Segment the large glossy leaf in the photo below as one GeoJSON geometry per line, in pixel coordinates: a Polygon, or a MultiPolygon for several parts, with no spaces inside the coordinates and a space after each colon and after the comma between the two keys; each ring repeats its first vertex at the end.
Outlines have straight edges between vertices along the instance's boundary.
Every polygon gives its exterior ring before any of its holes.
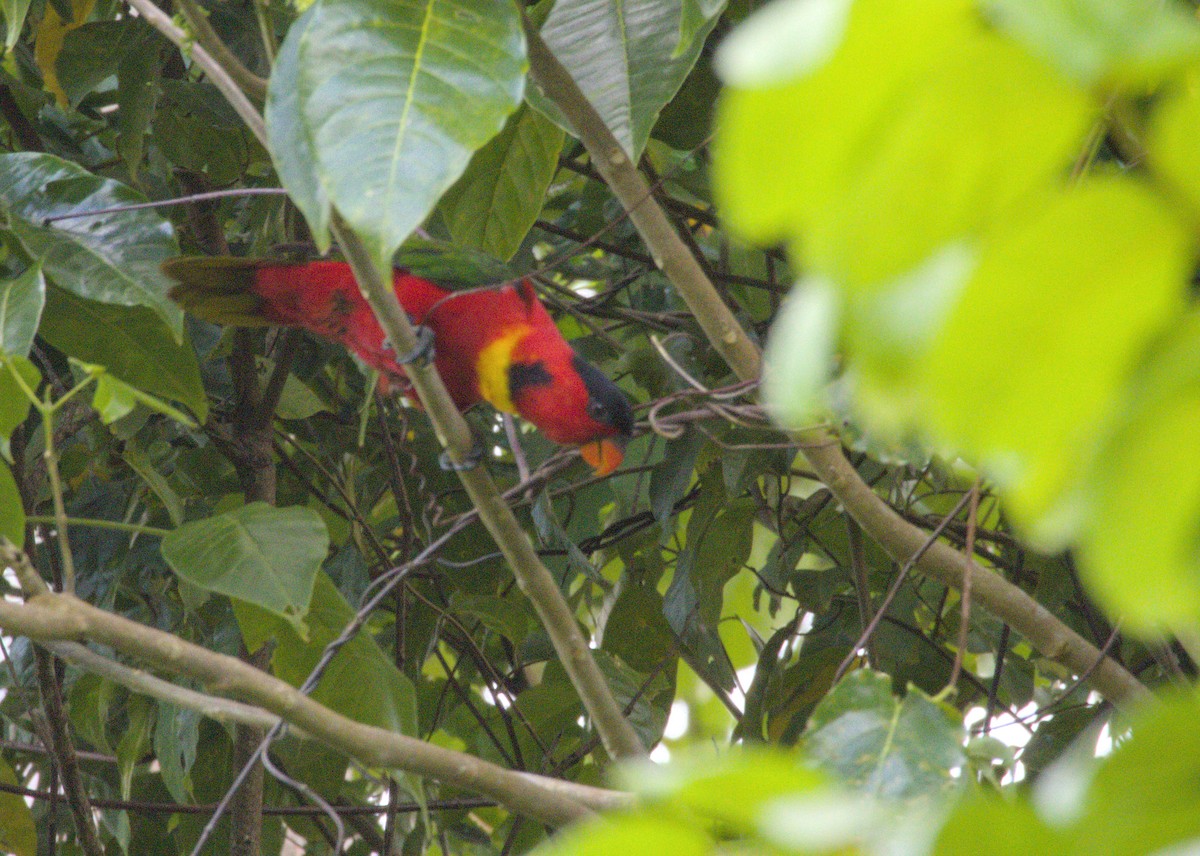
{"type": "Polygon", "coordinates": [[[955,781],[950,772],[963,763],[962,743],[965,735],[959,717],[953,709],[933,701],[912,686],[903,700],[893,697],[890,676],[862,669],[847,675],[813,712],[804,744],[808,753],[824,767],[869,794],[890,798],[921,797],[953,786],[955,781]]]}
{"type": "MultiPolygon", "coordinates": [[[[344,646],[333,659],[312,696],[316,700],[357,721],[410,735],[417,734],[416,698],[412,683],[394,665],[370,636],[360,633],[344,646]]],[[[308,634],[306,639],[299,636],[290,624],[244,602],[235,602],[234,607],[247,647],[254,651],[272,638],[277,643],[271,660],[275,674],[297,687],[306,680],[330,642],[337,638],[354,617],[354,611],[325,572],[319,572],[315,579],[312,604],[306,619],[308,634]]]]}
{"type": "Polygon", "coordinates": [[[277,508],[256,502],[216,516],[186,524],[162,538],[162,554],[180,577],[202,588],[255,604],[301,627],[302,620],[309,608],[315,577],[328,551],[329,538],[324,523],[314,511],[301,507],[277,508]]]}
{"type": "Polygon", "coordinates": [[[0,352],[7,356],[27,356],[31,347],[39,325],[46,298],[46,283],[39,264],[35,265],[16,278],[0,286],[0,352]]]}
{"type": "Polygon", "coordinates": [[[313,16],[313,12],[307,12],[294,22],[281,46],[271,73],[264,113],[268,134],[268,147],[278,175],[292,200],[304,215],[319,250],[324,253],[330,246],[329,226],[331,215],[331,205],[328,193],[315,167],[317,158],[309,127],[303,119],[298,88],[300,44],[313,16]]]}
{"type": "Polygon", "coordinates": [[[329,0],[316,4],[298,40],[296,85],[300,118],[315,155],[316,176],[338,210],[371,247],[381,267],[390,264],[392,253],[428,215],[443,192],[463,173],[474,151],[498,133],[523,96],[526,66],[523,36],[515,7],[506,0],[329,0]]]}
{"type": "Polygon", "coordinates": [[[1000,37],[977,26],[966,4],[928,0],[856,3],[846,23],[841,0],[791,0],[782,6],[803,24],[815,9],[827,9],[825,37],[809,36],[796,58],[783,49],[798,24],[777,11],[766,19],[774,28],[748,27],[726,44],[719,67],[729,85],[719,113],[715,180],[729,220],[755,241],[790,239],[810,271],[822,273],[843,286],[859,288],[885,282],[917,266],[946,243],[988,226],[1033,188],[1052,182],[1076,153],[1092,112],[1088,99],[1053,68],[1000,37]]]}
{"type": "Polygon", "coordinates": [[[541,210],[549,186],[558,168],[558,156],[564,141],[564,134],[559,128],[539,113],[524,106],[510,118],[500,133],[475,154],[464,174],[442,198],[439,209],[455,242],[507,260],[516,252],[541,210]]]}
{"type": "Polygon", "coordinates": [[[155,312],[181,342],[183,311],[166,295],[171,284],[158,268],[162,261],[179,253],[171,225],[151,210],[128,211],[75,218],[42,225],[47,217],[147,201],[144,196],[117,182],[92,175],[74,164],[51,155],[32,153],[16,153],[0,156],[0,202],[9,218],[9,227],[32,258],[41,261],[44,273],[54,284],[88,300],[124,306],[144,306],[155,312]]]}
{"type": "Polygon", "coordinates": [[[157,314],[146,308],[113,306],[82,299],[67,291],[52,287],[47,290],[46,310],[43,314],[40,334],[57,349],[84,362],[104,366],[115,376],[148,393],[184,404],[203,422],[207,414],[207,398],[202,386],[194,352],[186,338],[182,345],[176,343],[170,331],[157,314]]]}
{"type": "MultiPolygon", "coordinates": [[[[1052,511],[1073,479],[1078,477],[1105,432],[1105,418],[1112,410],[1142,348],[1182,306],[1191,264],[1187,233],[1146,189],[1129,179],[1096,177],[1031,209],[1024,218],[1001,229],[983,246],[979,264],[929,353],[923,380],[928,416],[941,438],[988,461],[993,474],[1008,487],[1012,513],[1031,523],[1052,511]]],[[[1046,536],[1063,535],[1054,519],[1043,521],[1046,536]]]]}
{"type": "MultiPolygon", "coordinates": [[[[558,0],[540,33],[551,49],[565,67],[630,157],[635,160],[641,155],[659,113],[675,94],[700,55],[705,39],[719,17],[723,4],[710,2],[687,4],[674,0],[558,0]]],[[[530,101],[569,130],[570,126],[553,105],[537,93],[530,101]]]]}

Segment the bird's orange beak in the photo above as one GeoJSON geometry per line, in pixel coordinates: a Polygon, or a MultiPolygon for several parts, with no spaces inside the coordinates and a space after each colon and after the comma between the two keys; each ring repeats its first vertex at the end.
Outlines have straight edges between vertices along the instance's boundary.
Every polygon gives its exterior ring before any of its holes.
{"type": "Polygon", "coordinates": [[[613,472],[622,462],[624,455],[624,442],[619,438],[606,438],[591,442],[580,447],[581,456],[593,469],[596,476],[604,476],[613,472]]]}

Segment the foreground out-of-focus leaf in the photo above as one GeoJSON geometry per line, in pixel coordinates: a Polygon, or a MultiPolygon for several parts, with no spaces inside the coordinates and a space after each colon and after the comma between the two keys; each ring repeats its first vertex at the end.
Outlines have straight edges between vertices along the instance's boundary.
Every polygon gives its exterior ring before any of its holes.
{"type": "MultiPolygon", "coordinates": [[[[931,349],[922,378],[928,417],[939,438],[986,461],[993,475],[1009,489],[1010,511],[1031,524],[1053,511],[1073,479],[1077,479],[1103,435],[1106,415],[1111,413],[1140,350],[1182,306],[1190,265],[1188,238],[1181,225],[1144,187],[1128,179],[1097,176],[1028,210],[1024,217],[998,230],[982,248],[978,265],[931,349]]],[[[1040,524],[1045,535],[1061,538],[1069,521],[1053,516],[1040,524]]]]}

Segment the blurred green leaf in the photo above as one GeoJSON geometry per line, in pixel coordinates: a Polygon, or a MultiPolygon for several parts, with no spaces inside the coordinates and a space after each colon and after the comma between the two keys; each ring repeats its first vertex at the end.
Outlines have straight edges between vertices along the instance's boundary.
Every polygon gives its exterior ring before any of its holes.
{"type": "Polygon", "coordinates": [[[196,427],[196,423],[190,417],[157,398],[142,391],[109,374],[104,367],[74,361],[76,365],[80,365],[96,377],[96,385],[92,404],[105,424],[111,424],[129,414],[137,404],[142,404],[152,410],[167,416],[187,427],[196,427]]]}
{"type": "MultiPolygon", "coordinates": [[[[33,813],[26,804],[24,797],[16,793],[0,792],[0,851],[15,856],[37,856],[37,835],[33,813]]],[[[0,756],[0,783],[12,787],[21,787],[22,783],[17,778],[10,765],[0,756]]]]}
{"type": "MultiPolygon", "coordinates": [[[[290,372],[285,380],[275,413],[280,418],[290,420],[301,420],[309,418],[317,413],[330,410],[317,394],[290,372]]],[[[275,362],[265,357],[256,357],[255,362],[260,381],[265,384],[275,370],[275,362]]]]}
{"type": "Polygon", "coordinates": [[[839,298],[835,288],[829,283],[813,277],[804,280],[795,287],[773,322],[770,341],[765,353],[763,392],[771,407],[773,417],[792,426],[803,426],[816,418],[823,405],[823,390],[831,374],[836,346],[839,310],[839,298]]]}
{"type": "Polygon", "coordinates": [[[31,362],[23,357],[9,357],[0,362],[0,446],[6,459],[10,459],[8,443],[13,431],[26,420],[33,403],[25,391],[13,376],[14,369],[19,374],[26,388],[31,391],[36,391],[41,381],[41,374],[31,362]]]}
{"type": "Polygon", "coordinates": [[[1042,536],[1061,539],[1073,521],[1059,504],[1102,438],[1105,419],[1119,399],[1141,349],[1181,308],[1191,263],[1188,235],[1161,203],[1139,184],[1127,178],[1096,176],[1029,209],[1023,217],[997,230],[982,248],[979,263],[931,350],[920,381],[936,436],[987,461],[991,473],[1008,489],[1009,511],[1025,523],[1039,523],[1042,536]]]}
{"type": "Polygon", "coordinates": [[[146,307],[160,317],[178,342],[182,342],[182,310],[166,296],[170,283],[158,268],[162,261],[179,253],[170,223],[151,210],[126,211],[65,219],[45,226],[46,218],[145,202],[144,196],[113,180],[97,177],[71,162],[47,154],[22,152],[0,155],[0,202],[9,218],[9,227],[33,260],[40,261],[45,275],[56,285],[88,300],[128,307],[146,307]]]}
{"type": "Polygon", "coordinates": [[[462,177],[442,196],[439,209],[455,242],[489,253],[506,261],[516,252],[540,213],[550,184],[558,168],[558,159],[565,137],[561,129],[540,114],[524,105],[508,119],[500,133],[474,154],[462,177]]]}
{"type": "Polygon", "coordinates": [[[720,67],[728,85],[720,110],[714,178],[727,218],[750,238],[764,243],[788,238],[807,267],[852,290],[885,282],[923,262],[942,245],[986,227],[1032,189],[1056,180],[1059,171],[1074,157],[1093,111],[1085,95],[1017,46],[976,26],[967,4],[941,2],[855,3],[841,38],[844,6],[834,0],[792,0],[766,17],[774,30],[748,26],[722,50],[720,67]],[[827,32],[798,59],[787,58],[778,42],[815,14],[819,10],[827,32]],[[762,66],[770,59],[779,70],[762,66]]]}
{"type": "Polygon", "coordinates": [[[22,500],[11,471],[6,464],[0,464],[0,534],[19,548],[23,547],[25,542],[25,514],[22,500]]]}
{"type": "Polygon", "coordinates": [[[159,700],[153,738],[154,754],[159,763],[163,783],[176,801],[186,803],[194,799],[189,772],[197,759],[200,715],[194,711],[182,709],[159,700]]]}
{"type": "MultiPolygon", "coordinates": [[[[541,30],[542,37],[579,86],[628,155],[635,161],[641,156],[660,111],[676,93],[699,56],[705,39],[718,19],[723,4],[715,2],[690,3],[686,16],[682,0],[629,0],[618,5],[604,0],[558,0],[541,30]]],[[[529,95],[532,104],[568,130],[574,131],[555,107],[536,90],[529,95]]]]}
{"type": "Polygon", "coordinates": [[[24,357],[28,355],[38,328],[46,299],[46,284],[40,265],[35,264],[19,276],[0,286],[0,350],[4,355],[24,357]]]}
{"type": "Polygon", "coordinates": [[[1188,625],[1200,619],[1200,583],[1196,537],[1200,503],[1200,448],[1183,440],[1200,430],[1200,316],[1194,312],[1151,354],[1129,386],[1136,391],[1110,440],[1096,457],[1089,508],[1081,539],[1082,571],[1091,591],[1135,629],[1159,630],[1181,622],[1188,625]]]}
{"type": "Polygon", "coordinates": [[[310,606],[315,578],[327,553],[329,542],[324,523],[314,511],[301,507],[275,508],[259,501],[216,516],[185,524],[162,539],[162,554],[177,574],[199,587],[255,604],[285,619],[299,629],[310,606]]]}
{"type": "Polygon", "coordinates": [[[1106,84],[1132,88],[1153,87],[1174,71],[1200,59],[1200,29],[1190,8],[1173,0],[1150,2],[1143,0],[987,0],[984,5],[1000,28],[1011,33],[1036,53],[1046,58],[1086,85],[1106,84]]]}
{"type": "Polygon", "coordinates": [[[668,853],[674,856],[707,856],[713,852],[714,841],[692,822],[662,814],[632,813],[628,814],[616,814],[593,820],[568,829],[532,852],[537,856],[612,856],[615,852],[627,856],[660,856],[668,853]]]}
{"type": "Polygon", "coordinates": [[[813,711],[803,745],[808,755],[855,787],[870,794],[891,799],[919,797],[951,789],[956,783],[950,772],[964,763],[963,744],[965,733],[958,713],[911,687],[903,699],[893,697],[889,675],[859,669],[847,675],[813,711]]]}
{"type": "Polygon", "coordinates": [[[82,99],[115,74],[123,60],[132,53],[147,55],[157,52],[158,46],[154,44],[158,37],[150,25],[139,17],[127,17],[121,20],[92,21],[70,31],[65,36],[63,47],[56,60],[58,78],[71,104],[77,106],[82,99]]]}
{"type": "Polygon", "coordinates": [[[491,630],[500,634],[518,646],[524,641],[529,632],[533,618],[524,604],[513,600],[491,596],[466,594],[461,592],[455,592],[451,600],[451,609],[455,615],[472,617],[480,621],[491,630]]]}
{"type": "Polygon", "coordinates": [[[3,0],[0,4],[0,10],[3,14],[6,30],[5,47],[7,51],[11,51],[18,42],[28,10],[31,4],[31,0],[3,0]]]}
{"type": "Polygon", "coordinates": [[[1194,156],[1194,142],[1200,135],[1200,92],[1189,81],[1164,98],[1156,105],[1146,143],[1150,168],[1170,183],[1171,190],[1182,193],[1191,206],[1189,213],[1193,221],[1200,217],[1200,162],[1194,156]]]}
{"type": "Polygon", "coordinates": [[[203,422],[208,412],[207,396],[202,386],[194,352],[186,338],[183,345],[177,344],[158,316],[146,308],[111,306],[79,298],[64,290],[52,287],[47,290],[47,302],[39,333],[55,348],[86,363],[103,366],[117,378],[147,393],[184,404],[203,422]]]}
{"type": "MultiPolygon", "coordinates": [[[[526,67],[522,32],[515,7],[503,0],[453,0],[445,4],[393,3],[382,0],[341,0],[314,4],[297,46],[297,103],[303,135],[310,139],[317,179],[345,219],[370,246],[381,268],[390,265],[392,253],[429,214],[440,197],[464,171],[474,151],[498,133],[522,100],[526,67]]],[[[310,181],[300,188],[314,205],[310,181]]]]}

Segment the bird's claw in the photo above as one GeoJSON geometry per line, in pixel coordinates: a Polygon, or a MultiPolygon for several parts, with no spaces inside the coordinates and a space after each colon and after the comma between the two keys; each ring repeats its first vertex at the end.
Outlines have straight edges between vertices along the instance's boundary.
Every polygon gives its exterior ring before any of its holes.
{"type": "Polygon", "coordinates": [[[415,365],[419,367],[425,367],[432,363],[435,357],[435,336],[432,329],[424,325],[416,325],[414,329],[417,340],[416,347],[405,353],[396,355],[394,360],[401,365],[415,365]]]}
{"type": "Polygon", "coordinates": [[[439,457],[439,465],[444,471],[453,472],[464,472],[476,468],[481,462],[484,456],[484,448],[477,438],[472,447],[462,461],[456,461],[451,458],[449,451],[443,451],[439,457]]]}

